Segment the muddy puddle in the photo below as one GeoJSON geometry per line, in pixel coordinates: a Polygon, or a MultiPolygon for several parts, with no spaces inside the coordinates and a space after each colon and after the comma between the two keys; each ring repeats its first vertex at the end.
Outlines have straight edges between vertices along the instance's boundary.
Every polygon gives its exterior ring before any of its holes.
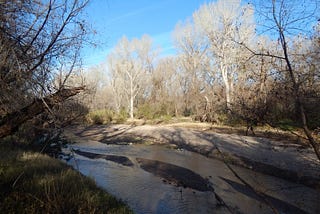
{"type": "MultiPolygon", "coordinates": [[[[263,200],[234,176],[223,162],[205,157],[196,153],[183,150],[177,150],[155,145],[108,145],[93,141],[89,141],[70,146],[73,150],[74,157],[68,163],[85,175],[94,179],[98,185],[127,203],[135,213],[273,213],[269,206],[265,204],[263,200]]],[[[308,187],[234,166],[234,170],[244,179],[262,193],[264,198],[268,200],[280,213],[320,213],[320,192],[308,187]]]]}

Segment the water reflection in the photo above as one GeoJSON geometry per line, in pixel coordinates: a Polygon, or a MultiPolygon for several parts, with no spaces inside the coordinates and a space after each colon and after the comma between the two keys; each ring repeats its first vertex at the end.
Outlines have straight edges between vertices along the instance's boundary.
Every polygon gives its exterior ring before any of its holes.
{"type": "MultiPolygon", "coordinates": [[[[104,158],[91,159],[78,154],[68,163],[75,167],[78,166],[81,173],[91,177],[102,187],[111,193],[125,201],[133,209],[135,213],[228,213],[227,207],[219,206],[213,191],[198,191],[195,189],[174,185],[170,179],[164,179],[141,168],[138,162],[139,158],[148,159],[167,163],[186,168],[201,176],[211,183],[214,190],[225,202],[234,213],[272,213],[271,209],[249,191],[233,175],[225,166],[221,161],[210,159],[192,152],[170,149],[160,146],[129,145],[125,146],[109,145],[102,144],[95,142],[90,142],[73,145],[73,149],[79,149],[82,151],[104,155],[126,156],[133,164],[132,166],[122,165],[104,158]]],[[[282,213],[320,213],[320,209],[318,203],[320,200],[320,193],[307,187],[295,184],[273,177],[257,173],[244,169],[235,167],[238,173],[245,179],[253,185],[257,184],[257,188],[264,190],[268,190],[266,195],[282,213]],[[308,199],[302,204],[297,205],[303,197],[308,199]],[[297,188],[288,188],[293,186],[297,188]]]]}

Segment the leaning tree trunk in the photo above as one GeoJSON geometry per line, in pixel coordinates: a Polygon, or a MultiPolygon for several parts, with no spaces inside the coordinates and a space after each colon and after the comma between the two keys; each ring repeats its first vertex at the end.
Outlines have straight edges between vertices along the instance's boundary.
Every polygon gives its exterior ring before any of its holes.
{"type": "Polygon", "coordinates": [[[57,104],[67,99],[68,98],[77,94],[84,90],[84,87],[74,87],[76,88],[65,89],[65,88],[60,90],[55,93],[44,98],[35,99],[32,103],[25,107],[19,110],[6,115],[0,119],[0,139],[9,135],[15,132],[19,127],[21,125],[25,122],[44,112],[46,108],[51,108],[57,104]]]}
{"type": "Polygon", "coordinates": [[[300,118],[305,135],[306,135],[309,142],[319,160],[320,160],[320,145],[312,135],[312,134],[308,126],[307,121],[305,110],[302,102],[301,95],[299,89],[299,85],[297,82],[291,63],[290,58],[289,60],[288,49],[286,39],[284,33],[284,32],[281,26],[276,20],[276,18],[274,18],[276,22],[279,32],[280,40],[287,68],[293,87],[294,98],[297,104],[297,105],[299,112],[300,118]]]}

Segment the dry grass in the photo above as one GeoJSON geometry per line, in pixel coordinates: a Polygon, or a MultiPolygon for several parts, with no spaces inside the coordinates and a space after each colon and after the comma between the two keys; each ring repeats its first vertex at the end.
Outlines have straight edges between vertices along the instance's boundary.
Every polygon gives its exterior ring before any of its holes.
{"type": "Polygon", "coordinates": [[[92,180],[81,175],[69,167],[57,160],[51,158],[46,155],[28,151],[23,151],[10,145],[2,144],[0,148],[0,209],[2,213],[132,213],[125,204],[98,188],[92,180]]]}

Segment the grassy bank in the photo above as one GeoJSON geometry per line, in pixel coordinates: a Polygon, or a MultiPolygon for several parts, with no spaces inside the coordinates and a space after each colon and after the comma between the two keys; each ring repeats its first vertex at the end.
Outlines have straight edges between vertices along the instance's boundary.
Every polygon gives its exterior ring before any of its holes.
{"type": "Polygon", "coordinates": [[[46,155],[35,152],[25,150],[9,144],[2,144],[0,147],[0,209],[2,213],[132,213],[126,205],[104,191],[98,188],[92,180],[83,176],[58,160],[52,158],[46,155]]]}

